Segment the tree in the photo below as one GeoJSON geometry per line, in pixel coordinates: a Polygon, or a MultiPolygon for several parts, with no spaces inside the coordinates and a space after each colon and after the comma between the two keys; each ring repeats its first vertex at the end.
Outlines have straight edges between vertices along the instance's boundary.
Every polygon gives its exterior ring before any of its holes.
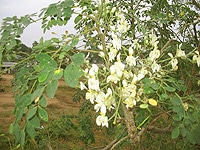
{"type": "Polygon", "coordinates": [[[144,142],[143,136],[152,132],[159,133],[171,133],[171,138],[185,144],[175,148],[194,147],[200,145],[199,135],[200,105],[197,98],[199,78],[197,75],[199,70],[200,62],[200,55],[197,47],[199,46],[199,15],[198,8],[199,5],[197,1],[188,2],[160,0],[134,0],[126,1],[104,0],[92,1],[84,0],[78,1],[68,0],[64,0],[57,3],[52,4],[42,10],[39,15],[35,14],[29,15],[19,18],[15,17],[11,18],[5,18],[1,30],[1,58],[3,53],[9,54],[14,47],[19,43],[19,37],[25,27],[38,20],[42,20],[42,27],[45,31],[56,25],[66,25],[72,14],[76,14],[75,22],[78,33],[74,35],[66,33],[60,38],[54,38],[47,40],[40,39],[37,45],[33,45],[33,50],[30,56],[20,64],[27,63],[27,61],[31,61],[32,66],[21,68],[16,75],[15,97],[16,103],[14,113],[16,117],[10,127],[10,131],[15,137],[18,144],[24,145],[25,138],[29,137],[34,139],[36,133],[35,129],[40,127],[40,120],[48,121],[48,113],[45,109],[47,100],[46,97],[53,98],[57,89],[59,79],[64,77],[66,84],[71,87],[78,88],[86,92],[85,98],[92,103],[97,113],[96,124],[99,126],[104,126],[109,127],[112,123],[121,126],[123,130],[117,131],[120,132],[126,131],[126,135],[108,145],[105,149],[113,149],[118,145],[125,140],[129,140],[131,144],[136,145],[140,142],[144,142]],[[88,52],[98,54],[102,60],[104,65],[101,69],[95,64],[91,64],[86,61],[84,53],[88,52]],[[83,49],[76,48],[82,36],[86,42],[83,49]],[[162,117],[169,118],[165,125],[160,124],[162,117]],[[79,82],[79,77],[84,77],[86,82],[79,82]],[[67,61],[67,66],[62,70],[61,65],[67,61]],[[81,12],[76,11],[77,7],[81,8],[81,12]],[[38,16],[37,20],[33,20],[33,16],[38,16]],[[24,118],[24,124],[18,123],[24,118]],[[196,9],[192,9],[194,5],[196,9]]]}

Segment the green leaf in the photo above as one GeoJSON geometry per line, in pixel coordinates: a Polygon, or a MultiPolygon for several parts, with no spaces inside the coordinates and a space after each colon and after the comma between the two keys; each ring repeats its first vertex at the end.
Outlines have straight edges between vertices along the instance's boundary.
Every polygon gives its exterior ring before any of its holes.
{"type": "Polygon", "coordinates": [[[82,19],[82,15],[78,15],[74,20],[75,25],[76,24],[82,19]]]}
{"type": "Polygon", "coordinates": [[[151,86],[154,90],[158,90],[160,87],[160,85],[156,83],[152,83],[151,86]]]}
{"type": "Polygon", "coordinates": [[[31,96],[32,95],[28,93],[28,94],[23,95],[21,98],[20,97],[16,103],[17,107],[22,108],[24,108],[28,106],[32,103],[31,96]]]}
{"type": "Polygon", "coordinates": [[[176,89],[172,87],[164,87],[165,90],[170,92],[174,92],[176,89]]]}
{"type": "Polygon", "coordinates": [[[69,64],[66,68],[64,72],[64,78],[67,85],[71,87],[77,87],[79,83],[78,84],[79,79],[83,74],[81,67],[73,64],[72,62],[71,64],[69,64]]]}
{"type": "Polygon", "coordinates": [[[57,21],[58,25],[61,26],[63,25],[63,21],[62,18],[58,18],[57,21]]]}
{"type": "MultiPolygon", "coordinates": [[[[188,132],[186,137],[190,143],[195,144],[196,144],[196,142],[195,133],[193,132],[188,132]]],[[[198,137],[199,139],[199,134],[198,137]]]]}
{"type": "Polygon", "coordinates": [[[43,46],[48,47],[51,45],[51,41],[50,40],[46,40],[43,44],[43,46]]]}
{"type": "Polygon", "coordinates": [[[70,7],[66,7],[68,8],[64,8],[64,15],[63,15],[65,19],[63,20],[66,21],[67,24],[67,22],[70,18],[72,15],[72,11],[70,7]]]}
{"type": "Polygon", "coordinates": [[[56,43],[59,43],[60,42],[58,38],[52,38],[51,40],[56,43]]]}
{"type": "Polygon", "coordinates": [[[21,146],[23,146],[25,142],[25,134],[24,130],[21,130],[20,135],[20,142],[21,146]]]}
{"type": "Polygon", "coordinates": [[[39,62],[48,62],[51,58],[48,54],[44,53],[41,53],[36,56],[36,60],[39,62]]]}
{"type": "Polygon", "coordinates": [[[63,70],[62,69],[59,69],[55,70],[53,74],[52,79],[57,79],[57,80],[61,78],[63,75],[63,70]]]}
{"type": "Polygon", "coordinates": [[[59,59],[61,60],[65,57],[66,53],[67,52],[61,52],[59,55],[59,59]]]}
{"type": "Polygon", "coordinates": [[[14,123],[11,123],[9,126],[9,133],[12,134],[13,134],[14,123]]]}
{"type": "Polygon", "coordinates": [[[22,100],[21,100],[24,106],[25,107],[29,106],[32,102],[31,98],[31,94],[25,94],[22,98],[22,100]]]}
{"type": "Polygon", "coordinates": [[[75,65],[79,65],[83,64],[85,55],[82,53],[76,53],[78,54],[74,54],[72,57],[72,61],[73,61],[75,65]]]}
{"type": "Polygon", "coordinates": [[[15,138],[15,142],[18,142],[16,143],[20,142],[20,131],[21,131],[19,126],[18,123],[14,123],[13,126],[13,134],[15,138]]]}
{"type": "Polygon", "coordinates": [[[16,121],[20,121],[24,113],[25,109],[25,108],[20,107],[22,108],[18,107],[17,106],[15,114],[16,118],[16,121]]]}
{"type": "Polygon", "coordinates": [[[29,122],[34,128],[40,128],[40,121],[38,117],[37,116],[33,117],[30,121],[29,119],[29,122]]]}
{"type": "Polygon", "coordinates": [[[187,131],[185,127],[183,127],[185,126],[181,124],[180,127],[180,132],[183,137],[185,137],[187,133],[187,131]]]}
{"type": "Polygon", "coordinates": [[[177,96],[173,96],[175,97],[171,98],[171,101],[173,105],[181,105],[182,103],[181,99],[177,96]]]}
{"type": "Polygon", "coordinates": [[[172,139],[174,139],[178,138],[179,134],[179,132],[180,132],[178,127],[177,127],[173,129],[172,132],[172,139]]]}
{"type": "Polygon", "coordinates": [[[34,127],[28,122],[26,125],[26,131],[31,138],[33,139],[35,136],[36,135],[34,127]]]}
{"type": "Polygon", "coordinates": [[[48,120],[48,114],[44,108],[39,108],[38,111],[39,116],[43,121],[47,122],[48,120]]]}
{"type": "Polygon", "coordinates": [[[45,82],[45,81],[47,78],[49,74],[49,72],[45,71],[44,71],[40,72],[40,74],[38,76],[38,81],[41,82],[45,82]]]}
{"type": "Polygon", "coordinates": [[[182,116],[181,118],[180,116],[176,114],[176,115],[173,116],[173,120],[176,121],[181,121],[182,120],[182,116]]]}
{"type": "Polygon", "coordinates": [[[53,80],[47,85],[46,90],[46,92],[48,96],[48,97],[53,98],[58,87],[58,80],[53,80]]]}
{"type": "Polygon", "coordinates": [[[148,104],[146,102],[145,104],[141,104],[140,107],[142,109],[144,109],[148,108],[148,104]]]}
{"type": "Polygon", "coordinates": [[[10,50],[16,46],[17,44],[16,40],[11,40],[9,44],[9,45],[6,46],[6,49],[10,50]]]}
{"type": "Polygon", "coordinates": [[[144,90],[145,95],[146,94],[150,94],[154,92],[155,91],[151,88],[147,86],[147,88],[145,85],[144,90]]]}
{"type": "Polygon", "coordinates": [[[72,6],[74,3],[74,1],[72,0],[65,0],[65,2],[64,0],[62,4],[65,6],[63,7],[67,7],[67,8],[72,6]]]}
{"type": "Polygon", "coordinates": [[[36,90],[32,93],[31,98],[32,101],[34,101],[34,100],[42,95],[44,90],[44,86],[37,86],[36,90]]]}
{"type": "Polygon", "coordinates": [[[42,97],[39,101],[39,105],[42,107],[46,107],[47,105],[47,101],[45,97],[46,96],[42,96],[42,97]]]}
{"type": "Polygon", "coordinates": [[[76,46],[78,44],[79,40],[80,39],[76,38],[74,39],[73,39],[71,44],[69,45],[72,47],[76,46]]]}
{"type": "Polygon", "coordinates": [[[169,97],[167,94],[163,93],[164,94],[159,95],[160,100],[163,101],[167,100],[169,97]]]}
{"type": "Polygon", "coordinates": [[[34,107],[32,108],[28,111],[27,117],[26,115],[27,120],[31,119],[36,113],[37,109],[37,107],[34,107]]]}

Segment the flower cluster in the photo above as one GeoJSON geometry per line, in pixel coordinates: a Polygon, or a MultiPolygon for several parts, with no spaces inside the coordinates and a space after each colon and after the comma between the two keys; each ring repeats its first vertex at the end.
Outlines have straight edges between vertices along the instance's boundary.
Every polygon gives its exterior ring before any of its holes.
{"type": "Polygon", "coordinates": [[[87,86],[82,82],[80,82],[80,88],[81,90],[86,89],[87,91],[86,95],[86,99],[90,100],[91,103],[94,104],[94,110],[95,108],[96,112],[99,112],[99,116],[96,118],[96,122],[100,127],[100,125],[108,127],[108,118],[106,115],[107,109],[109,110],[115,107],[115,100],[113,97],[112,91],[109,87],[106,92],[106,93],[102,90],[100,89],[98,75],[98,71],[99,69],[97,65],[96,64],[92,64],[92,67],[88,70],[87,68],[85,71],[85,75],[87,79],[88,83],[88,86],[87,86]]]}
{"type": "MultiPolygon", "coordinates": [[[[114,7],[111,12],[116,15],[115,17],[115,21],[110,23],[109,31],[107,35],[104,47],[101,45],[97,46],[101,50],[99,56],[103,58],[106,64],[104,68],[100,68],[96,65],[92,63],[91,67],[85,70],[85,76],[87,79],[87,86],[81,82],[80,87],[82,90],[85,89],[87,90],[86,95],[86,99],[90,101],[94,105],[94,109],[98,114],[96,121],[97,126],[104,126],[108,127],[108,120],[107,111],[115,110],[114,116],[118,116],[118,112],[117,111],[122,102],[125,104],[126,108],[132,108],[139,103],[142,109],[147,107],[149,103],[152,106],[157,106],[157,101],[153,98],[148,96],[144,91],[144,84],[142,80],[146,78],[150,78],[154,81],[154,78],[162,78],[162,74],[167,70],[169,70],[167,66],[170,66],[172,71],[176,71],[178,68],[178,59],[180,58],[185,59],[187,56],[183,50],[181,49],[182,45],[180,44],[177,49],[176,54],[168,53],[169,58],[167,58],[163,66],[163,60],[161,59],[164,54],[158,47],[158,40],[153,32],[143,37],[142,41],[145,43],[143,44],[137,39],[133,40],[127,44],[122,43],[126,40],[124,35],[126,34],[130,27],[129,23],[121,10],[118,10],[114,7]],[[103,84],[99,80],[103,78],[103,84]]],[[[199,52],[196,51],[192,59],[200,66],[200,57],[199,52]]]]}

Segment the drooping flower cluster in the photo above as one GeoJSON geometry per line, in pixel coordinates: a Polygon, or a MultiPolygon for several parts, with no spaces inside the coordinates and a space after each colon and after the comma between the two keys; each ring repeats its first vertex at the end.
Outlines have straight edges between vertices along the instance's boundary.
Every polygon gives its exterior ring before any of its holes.
{"type": "MultiPolygon", "coordinates": [[[[157,78],[162,77],[162,73],[163,73],[166,66],[170,66],[172,71],[176,71],[178,68],[178,58],[186,58],[187,56],[181,48],[181,43],[177,49],[176,54],[168,53],[167,65],[162,65],[160,59],[163,55],[158,46],[158,40],[154,33],[152,32],[144,37],[143,38],[144,46],[138,39],[132,40],[129,44],[124,44],[125,36],[124,36],[129,29],[130,25],[126,18],[123,14],[122,11],[118,10],[114,7],[110,13],[115,14],[115,20],[111,21],[108,34],[105,43],[104,50],[101,44],[97,47],[101,50],[99,56],[103,58],[107,64],[106,63],[105,68],[100,68],[96,65],[92,63],[91,67],[85,70],[85,76],[87,79],[87,85],[84,85],[81,81],[80,86],[81,90],[85,89],[87,90],[86,95],[86,99],[90,101],[94,105],[94,109],[98,114],[96,121],[97,126],[104,126],[108,127],[108,119],[107,112],[113,109],[117,111],[122,102],[125,104],[126,108],[132,108],[136,105],[143,103],[147,104],[147,103],[153,106],[157,106],[157,101],[153,98],[144,93],[144,84],[142,80],[146,78],[157,78]],[[103,78],[103,84],[99,80],[103,78]],[[148,45],[146,48],[145,44],[148,45]],[[140,54],[143,56],[142,58],[140,54]]],[[[199,52],[195,52],[195,56],[194,54],[193,59],[200,67],[200,57],[199,52]]],[[[117,116],[118,112],[116,112],[113,114],[117,116]]],[[[101,20],[99,24],[103,23],[101,20]]]]}
{"type": "Polygon", "coordinates": [[[96,122],[100,127],[100,125],[108,127],[108,117],[106,116],[107,110],[107,109],[109,110],[115,107],[115,101],[113,97],[112,91],[109,87],[106,92],[106,93],[100,89],[98,76],[98,72],[99,68],[96,64],[92,64],[92,67],[88,70],[87,68],[85,71],[85,77],[87,78],[88,84],[87,86],[81,82],[80,83],[80,89],[85,89],[87,90],[86,95],[86,99],[90,100],[91,103],[94,104],[94,110],[95,108],[96,112],[99,112],[99,116],[96,118],[96,122]]]}

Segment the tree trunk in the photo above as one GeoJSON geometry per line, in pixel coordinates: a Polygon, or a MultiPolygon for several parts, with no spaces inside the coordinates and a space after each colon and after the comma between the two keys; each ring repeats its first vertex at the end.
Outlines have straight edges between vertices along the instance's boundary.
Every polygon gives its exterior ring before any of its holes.
{"type": "Polygon", "coordinates": [[[136,141],[136,137],[135,139],[136,135],[136,130],[137,132],[134,120],[134,118],[133,114],[131,110],[126,108],[124,104],[122,102],[122,107],[124,114],[126,126],[127,127],[128,135],[130,139],[131,144],[134,144],[136,141]]]}

